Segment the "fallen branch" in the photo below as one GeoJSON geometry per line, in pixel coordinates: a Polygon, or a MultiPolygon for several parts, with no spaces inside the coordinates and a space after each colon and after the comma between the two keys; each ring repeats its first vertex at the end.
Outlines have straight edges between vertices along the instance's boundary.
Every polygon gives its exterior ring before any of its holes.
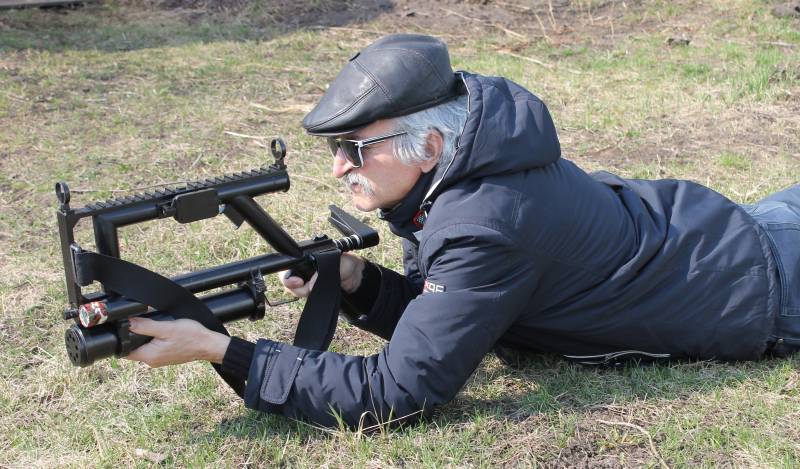
{"type": "Polygon", "coordinates": [[[514,36],[521,39],[526,39],[528,38],[524,35],[516,32],[504,27],[501,25],[497,23],[486,23],[499,29],[505,32],[506,34],[514,36]]]}
{"type": "Polygon", "coordinates": [[[224,133],[233,136],[242,138],[246,138],[260,140],[264,140],[265,138],[266,137],[259,136],[255,136],[243,134],[238,133],[230,131],[224,131],[224,133]]]}
{"type": "Polygon", "coordinates": [[[554,14],[554,10],[552,2],[552,0],[548,0],[548,7],[551,24],[554,30],[557,28],[557,27],[554,14]]]}
{"type": "Polygon", "coordinates": [[[761,41],[760,44],[766,45],[770,45],[778,47],[791,48],[797,47],[797,45],[795,44],[778,41],[761,41]]]}
{"type": "Polygon", "coordinates": [[[346,27],[326,26],[312,26],[308,29],[317,30],[325,30],[344,31],[353,32],[366,33],[382,35],[386,33],[380,31],[363,29],[346,27]]]}
{"type": "Polygon", "coordinates": [[[297,179],[301,179],[310,181],[325,187],[331,191],[336,192],[342,189],[342,186],[336,187],[319,179],[318,179],[300,174],[293,174],[291,178],[297,179]]]}
{"type": "Polygon", "coordinates": [[[486,21],[477,18],[473,18],[443,7],[439,7],[444,11],[448,13],[462,18],[471,21],[478,22],[485,25],[494,27],[503,31],[507,34],[514,36],[521,39],[529,39],[524,35],[511,30],[499,24],[486,21]]]}
{"type": "Polygon", "coordinates": [[[253,107],[263,110],[272,111],[270,110],[272,109],[267,106],[260,104],[252,102],[248,102],[248,106],[249,104],[252,108],[253,107]]]}
{"type": "Polygon", "coordinates": [[[627,422],[611,421],[602,420],[598,419],[597,422],[608,425],[629,427],[637,430],[642,433],[647,437],[651,451],[655,457],[659,462],[661,467],[665,469],[669,469],[669,467],[666,463],[661,457],[656,448],[652,438],[649,432],[642,427],[638,425],[631,423],[627,422]]]}
{"type": "MultiPolygon", "coordinates": [[[[504,49],[495,51],[501,54],[506,55],[533,63],[548,69],[553,69],[556,67],[554,65],[543,62],[537,59],[520,55],[504,49]]],[[[573,69],[567,68],[563,69],[571,73],[580,75],[582,72],[573,69]]]]}
{"type": "Polygon", "coordinates": [[[547,34],[546,29],[541,19],[538,14],[539,13],[534,13],[535,17],[536,18],[542,32],[543,37],[545,38],[548,43],[552,44],[553,42],[547,34]]]}
{"type": "Polygon", "coordinates": [[[528,12],[532,11],[532,8],[527,7],[520,5],[499,1],[495,1],[494,4],[507,7],[514,9],[518,9],[522,11],[526,11],[528,12]]]}
{"type": "Polygon", "coordinates": [[[553,69],[554,66],[541,61],[540,60],[524,56],[505,50],[498,50],[497,52],[501,54],[506,55],[530,62],[541,66],[548,69],[553,69]]]}

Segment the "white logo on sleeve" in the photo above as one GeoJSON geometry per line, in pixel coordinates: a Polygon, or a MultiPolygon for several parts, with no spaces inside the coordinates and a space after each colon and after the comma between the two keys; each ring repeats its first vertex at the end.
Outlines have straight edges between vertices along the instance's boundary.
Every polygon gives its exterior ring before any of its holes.
{"type": "Polygon", "coordinates": [[[446,291],[445,285],[437,284],[430,281],[426,280],[424,284],[423,293],[441,293],[446,291]]]}

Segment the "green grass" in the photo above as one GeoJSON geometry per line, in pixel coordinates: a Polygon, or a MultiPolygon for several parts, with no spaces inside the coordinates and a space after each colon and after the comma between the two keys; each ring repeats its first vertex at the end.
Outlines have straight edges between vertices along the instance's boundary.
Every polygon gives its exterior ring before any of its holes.
{"type": "Polygon", "coordinates": [[[734,153],[728,152],[723,152],[719,157],[719,164],[724,168],[728,168],[732,170],[736,170],[741,171],[747,170],[750,166],[750,162],[748,158],[742,155],[734,153]]]}
{"type": "MultiPolygon", "coordinates": [[[[679,363],[608,370],[585,368],[548,356],[536,357],[519,369],[510,369],[488,356],[458,397],[431,420],[410,428],[367,435],[356,432],[319,430],[308,425],[247,410],[203,363],[153,370],[122,360],[106,360],[83,370],[71,367],[64,352],[62,311],[66,302],[55,227],[53,183],[61,179],[71,183],[74,207],[152,184],[197,179],[261,166],[270,159],[261,144],[278,135],[288,142],[292,191],[260,198],[262,205],[298,239],[331,230],[325,219],[329,202],[353,211],[346,194],[329,175],[329,160],[321,143],[303,133],[299,121],[348,57],[378,35],[363,31],[422,31],[445,34],[456,68],[507,76],[532,90],[548,104],[557,125],[564,155],[589,171],[606,169],[626,177],[692,179],[746,204],[800,179],[800,120],[796,114],[800,92],[800,34],[796,22],[771,17],[769,2],[755,0],[606,2],[588,1],[557,2],[552,24],[546,2],[524,3],[539,12],[548,36],[544,39],[538,21],[517,8],[520,23],[506,25],[527,40],[487,25],[481,34],[471,34],[467,23],[445,23],[437,9],[410,18],[393,13],[330,29],[304,28],[285,19],[332,12],[341,4],[320,0],[288,7],[282,2],[252,3],[231,10],[165,9],[152,2],[110,2],[65,12],[33,10],[0,11],[0,266],[0,351],[7,361],[0,374],[0,465],[17,466],[332,466],[564,466],[571,465],[658,466],[660,457],[672,467],[796,467],[800,453],[798,358],[737,364],[679,363]],[[665,39],[689,34],[689,46],[669,47],[665,39]],[[262,141],[232,136],[225,131],[264,137],[262,141]]],[[[262,254],[269,248],[245,227],[235,232],[224,217],[184,226],[165,220],[124,229],[120,237],[125,257],[168,275],[262,254]]],[[[264,321],[231,324],[233,334],[290,341],[301,304],[272,308],[264,321]]],[[[342,353],[367,354],[380,350],[383,341],[343,324],[331,348],[342,353]]],[[[366,253],[371,260],[401,270],[400,243],[373,214],[362,217],[381,232],[381,246],[366,253]]],[[[464,15],[483,7],[489,14],[501,5],[464,3],[464,15]]],[[[81,244],[92,247],[90,227],[86,223],[77,230],[81,244]]]]}

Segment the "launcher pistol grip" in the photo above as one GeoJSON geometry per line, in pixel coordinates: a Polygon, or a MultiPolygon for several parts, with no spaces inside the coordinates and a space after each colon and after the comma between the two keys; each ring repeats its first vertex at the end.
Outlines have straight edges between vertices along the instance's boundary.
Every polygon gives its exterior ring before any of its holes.
{"type": "Polygon", "coordinates": [[[298,277],[302,278],[305,283],[309,281],[316,271],[316,267],[312,257],[308,255],[305,260],[294,266],[286,272],[285,278],[293,277],[298,277]]]}
{"type": "MultiPolygon", "coordinates": [[[[328,220],[344,237],[333,241],[335,247],[343,252],[377,246],[379,242],[379,235],[375,230],[335,205],[329,205],[330,213],[328,220]]],[[[292,267],[286,274],[286,278],[293,276],[299,277],[308,282],[316,270],[313,255],[308,255],[304,261],[292,267]]]]}

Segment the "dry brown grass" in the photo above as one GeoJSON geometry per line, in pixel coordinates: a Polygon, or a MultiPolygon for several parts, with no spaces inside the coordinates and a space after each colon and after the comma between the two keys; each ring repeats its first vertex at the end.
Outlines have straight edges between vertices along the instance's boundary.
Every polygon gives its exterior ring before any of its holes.
{"type": "MultiPolygon", "coordinates": [[[[626,176],[688,178],[708,185],[738,201],[749,202],[800,179],[800,24],[771,17],[766,2],[747,0],[696,2],[555,0],[474,2],[397,0],[391,9],[372,8],[380,2],[319,0],[292,7],[293,3],[207,2],[118,2],[66,11],[0,12],[0,263],[0,349],[8,361],[0,373],[0,466],[146,466],[234,466],[257,465],[386,467],[391,466],[657,466],[661,457],[669,466],[796,466],[799,452],[797,359],[743,364],[694,363],[618,370],[583,369],[551,357],[538,357],[519,370],[508,369],[489,356],[457,398],[430,422],[406,430],[373,434],[318,431],[306,425],[248,412],[203,364],[155,370],[112,359],[77,371],[64,356],[60,312],[65,302],[54,224],[52,183],[62,179],[72,183],[75,206],[152,184],[194,179],[261,166],[267,157],[261,145],[277,134],[288,140],[292,191],[262,199],[264,206],[298,239],[325,230],[325,206],[331,202],[352,210],[345,194],[330,177],[323,147],[300,131],[299,120],[350,54],[385,32],[416,31],[438,34],[448,41],[456,67],[513,78],[541,96],[554,114],[565,155],[587,170],[607,169],[626,176]],[[686,47],[666,45],[671,37],[690,38],[686,47]]],[[[224,218],[186,227],[158,222],[124,230],[125,256],[168,275],[262,253],[267,247],[248,231],[234,233],[224,218]]],[[[271,310],[266,321],[231,325],[235,334],[289,340],[297,317],[297,304],[271,310]]],[[[345,325],[336,332],[334,350],[364,355],[380,349],[382,341],[345,325]]],[[[399,269],[399,242],[372,216],[365,217],[382,235],[382,245],[367,255],[381,263],[399,269]]],[[[88,225],[79,234],[90,247],[88,225]]]]}

